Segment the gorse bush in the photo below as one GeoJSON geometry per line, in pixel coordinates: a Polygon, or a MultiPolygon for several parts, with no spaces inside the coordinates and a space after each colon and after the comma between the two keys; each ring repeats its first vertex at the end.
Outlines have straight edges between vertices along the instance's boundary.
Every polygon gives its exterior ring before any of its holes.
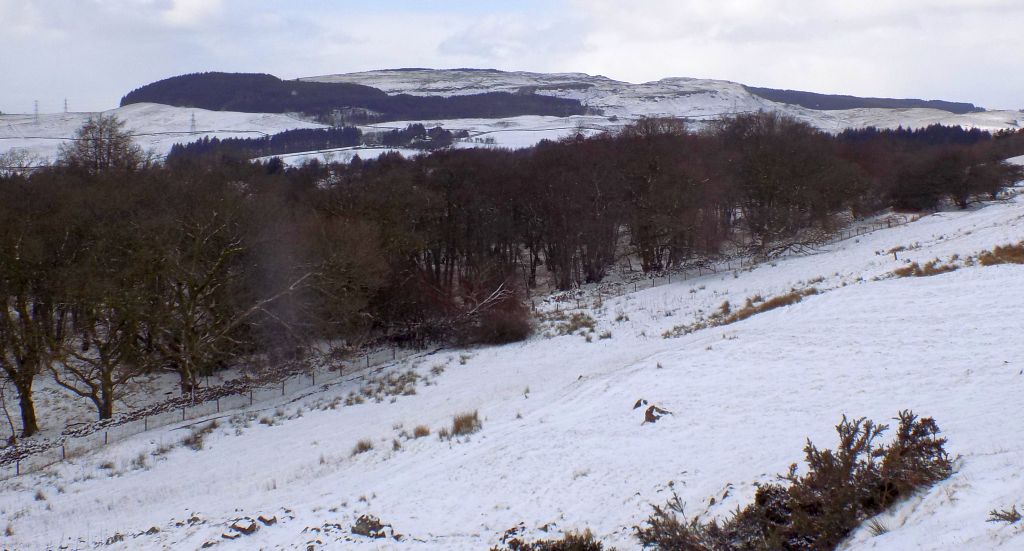
{"type": "Polygon", "coordinates": [[[805,448],[806,473],[800,475],[796,464],[776,483],[761,485],[756,492],[754,501],[723,522],[701,522],[698,518],[686,519],[681,502],[677,496],[663,506],[656,506],[643,527],[636,527],[636,536],[644,547],[668,551],[831,551],[866,519],[878,514],[902,499],[949,476],[952,468],[936,423],[930,418],[919,418],[909,411],[899,413],[895,438],[889,445],[880,445],[876,441],[889,427],[862,418],[853,420],[845,418],[836,427],[840,442],[835,450],[818,448],[810,441],[805,448]]]}

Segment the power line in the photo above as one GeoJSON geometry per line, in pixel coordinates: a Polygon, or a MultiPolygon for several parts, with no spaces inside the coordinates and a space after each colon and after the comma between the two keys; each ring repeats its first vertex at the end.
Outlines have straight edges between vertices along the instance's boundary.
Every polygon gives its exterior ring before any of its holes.
{"type": "MultiPolygon", "coordinates": [[[[254,133],[269,137],[271,134],[258,130],[212,129],[214,130],[180,131],[171,131],[140,133],[129,133],[130,137],[147,136],[176,135],[204,134],[217,133],[235,133],[239,134],[254,133]]],[[[86,138],[70,137],[40,136],[0,136],[0,140],[32,139],[47,140],[91,141],[99,140],[114,139],[105,137],[86,138]]]]}

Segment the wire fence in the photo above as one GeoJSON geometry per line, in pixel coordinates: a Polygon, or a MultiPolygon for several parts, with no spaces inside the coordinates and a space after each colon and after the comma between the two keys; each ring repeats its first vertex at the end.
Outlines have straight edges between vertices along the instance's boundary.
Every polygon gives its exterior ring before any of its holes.
{"type": "MultiPolygon", "coordinates": [[[[35,472],[70,458],[76,457],[153,429],[179,424],[185,425],[212,416],[261,408],[284,397],[327,385],[363,377],[370,368],[407,358],[421,352],[417,349],[388,348],[365,354],[357,359],[324,366],[313,367],[276,382],[259,385],[243,391],[136,417],[124,422],[105,426],[81,435],[66,435],[35,446],[13,449],[14,461],[0,465],[0,480],[35,472]]],[[[181,437],[173,440],[182,440],[190,435],[190,431],[182,431],[181,437]]],[[[179,443],[162,437],[161,444],[179,443]]]]}

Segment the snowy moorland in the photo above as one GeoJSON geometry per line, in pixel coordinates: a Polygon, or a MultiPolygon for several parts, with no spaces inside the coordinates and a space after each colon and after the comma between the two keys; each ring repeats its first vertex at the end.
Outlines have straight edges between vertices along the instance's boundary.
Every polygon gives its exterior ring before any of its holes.
{"type": "Polygon", "coordinates": [[[636,84],[579,73],[544,73],[459,70],[402,69],[361,72],[305,78],[300,80],[324,82],[347,82],[370,86],[392,93],[447,96],[489,92],[529,92],[578,100],[584,105],[601,111],[606,117],[635,118],[642,116],[685,117],[699,119],[760,110],[781,112],[830,132],[867,126],[886,128],[904,127],[915,128],[937,123],[993,130],[1019,127],[1024,121],[1022,111],[988,111],[959,115],[936,109],[857,109],[825,111],[774,102],[752,94],[741,84],[729,81],[676,77],[636,84]]]}
{"type": "Polygon", "coordinates": [[[903,550],[1024,549],[1022,526],[986,522],[989,510],[1024,504],[1024,427],[1017,421],[1024,385],[1023,265],[982,266],[971,259],[995,246],[1024,241],[1024,194],[1009,197],[962,211],[943,212],[740,271],[712,274],[600,299],[588,289],[581,307],[553,296],[538,302],[538,332],[527,341],[504,346],[444,350],[395,362],[376,377],[395,392],[369,390],[371,381],[354,381],[220,415],[216,423],[197,421],[152,430],[28,475],[0,481],[0,548],[198,549],[208,544],[217,549],[485,549],[521,522],[531,539],[589,527],[600,540],[621,550],[639,548],[632,529],[675,492],[686,504],[688,514],[722,518],[751,500],[757,483],[771,481],[800,458],[807,438],[821,447],[835,446],[834,426],[844,415],[886,422],[903,408],[937,419],[955,462],[952,477],[900,503],[877,520],[886,530],[859,529],[843,549],[903,550]],[[672,337],[673,329],[707,319],[727,301],[734,306],[813,287],[818,291],[799,302],[730,324],[672,337]],[[402,539],[371,539],[352,534],[351,525],[364,513],[381,517],[402,539]],[[438,438],[457,414],[476,411],[482,424],[478,432],[449,439],[438,438]],[[958,269],[927,277],[896,277],[894,270],[935,260],[958,269]],[[633,405],[642,399],[673,413],[651,425],[633,405]],[[571,313],[592,321],[570,329],[571,313]]]}
{"type": "MultiPolygon", "coordinates": [[[[389,70],[310,77],[301,80],[324,82],[347,82],[371,86],[392,94],[448,96],[497,92],[528,92],[577,100],[595,112],[591,115],[567,117],[524,116],[507,118],[400,121],[361,127],[365,133],[400,128],[417,122],[454,131],[467,130],[471,137],[456,143],[456,147],[529,147],[543,140],[614,130],[641,117],[682,117],[698,123],[734,114],[763,110],[780,112],[828,132],[871,126],[882,128],[919,128],[934,124],[954,125],[991,131],[1020,128],[1024,123],[1024,111],[990,111],[962,114],[927,108],[893,109],[871,108],[827,111],[774,102],[752,94],[742,85],[735,82],[677,77],[636,84],[578,73],[544,73],[427,69],[419,70],[389,70]]],[[[124,120],[140,146],[164,156],[174,143],[190,142],[205,137],[256,137],[292,129],[324,126],[288,115],[221,112],[153,104],[136,104],[104,112],[124,120]]],[[[60,142],[71,136],[91,113],[39,115],[0,115],[0,153],[19,148],[43,161],[55,160],[60,142]]],[[[359,147],[340,150],[311,151],[283,156],[285,161],[294,166],[308,160],[346,161],[357,155],[371,159],[387,150],[359,147]]]]}

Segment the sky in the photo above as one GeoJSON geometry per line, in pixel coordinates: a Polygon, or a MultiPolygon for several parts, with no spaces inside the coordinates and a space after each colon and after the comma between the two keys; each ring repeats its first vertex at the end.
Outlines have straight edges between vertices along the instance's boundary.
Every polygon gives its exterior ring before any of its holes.
{"type": "Polygon", "coordinates": [[[205,71],[262,72],[290,78],[399,67],[467,67],[546,72],[586,72],[635,83],[677,76],[722,79],[750,85],[880,97],[908,97],[970,102],[989,108],[1024,109],[1024,0],[544,0],[391,0],[384,2],[369,0],[0,0],[0,112],[31,113],[37,100],[41,113],[63,111],[65,98],[72,112],[114,108],[125,93],[144,84],[179,74],[205,71]]]}

